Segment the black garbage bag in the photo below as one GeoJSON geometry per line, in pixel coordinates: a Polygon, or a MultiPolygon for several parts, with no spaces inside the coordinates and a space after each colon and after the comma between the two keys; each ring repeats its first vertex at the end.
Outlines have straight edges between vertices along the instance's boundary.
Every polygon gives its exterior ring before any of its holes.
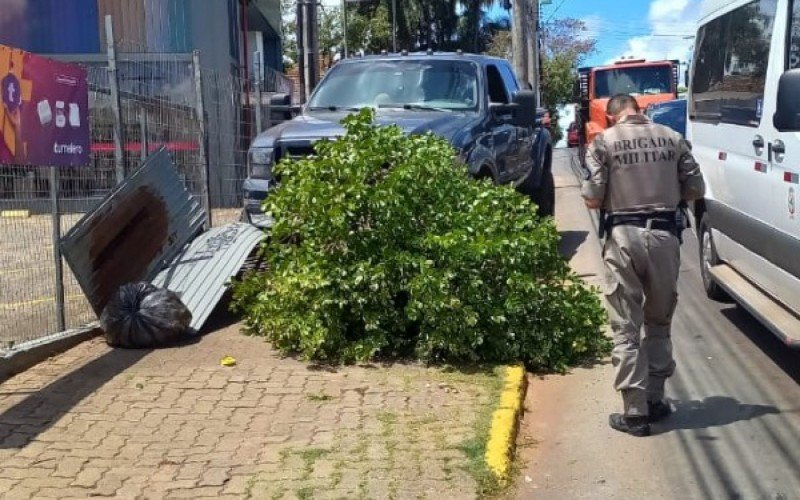
{"type": "Polygon", "coordinates": [[[102,312],[100,320],[108,344],[115,347],[132,348],[152,348],[171,344],[188,335],[192,317],[191,313],[174,292],[142,282],[124,285],[112,297],[102,312]]]}

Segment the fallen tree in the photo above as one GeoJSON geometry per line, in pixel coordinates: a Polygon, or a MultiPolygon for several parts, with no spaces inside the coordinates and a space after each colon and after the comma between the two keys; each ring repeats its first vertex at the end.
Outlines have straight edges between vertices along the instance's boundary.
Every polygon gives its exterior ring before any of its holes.
{"type": "Polygon", "coordinates": [[[234,308],[244,314],[248,332],[266,337],[281,351],[328,362],[353,362],[385,357],[411,357],[427,361],[508,362],[522,360],[534,369],[559,370],[582,359],[604,354],[609,345],[601,330],[606,318],[596,292],[586,287],[569,269],[558,249],[559,235],[552,220],[537,217],[535,204],[512,188],[470,178],[447,142],[432,135],[406,136],[399,128],[373,126],[372,111],[365,110],[344,120],[347,132],[341,139],[316,144],[316,157],[280,163],[277,170],[283,183],[265,202],[265,209],[276,222],[262,249],[268,270],[251,274],[235,285],[234,308]]]}

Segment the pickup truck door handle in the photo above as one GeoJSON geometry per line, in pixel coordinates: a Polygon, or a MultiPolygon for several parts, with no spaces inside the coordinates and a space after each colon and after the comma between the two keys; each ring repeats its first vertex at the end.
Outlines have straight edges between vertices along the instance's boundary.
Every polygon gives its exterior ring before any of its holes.
{"type": "Polygon", "coordinates": [[[753,147],[756,149],[756,153],[759,155],[761,154],[766,145],[764,138],[760,135],[756,135],[752,142],[753,147]]]}

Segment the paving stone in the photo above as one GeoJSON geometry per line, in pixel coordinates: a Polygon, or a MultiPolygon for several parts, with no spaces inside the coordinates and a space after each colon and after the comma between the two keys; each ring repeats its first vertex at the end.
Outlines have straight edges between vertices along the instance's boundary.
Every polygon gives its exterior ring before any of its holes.
{"type": "Polygon", "coordinates": [[[305,363],[279,356],[261,339],[242,336],[236,326],[207,335],[197,344],[153,352],[119,373],[111,364],[80,373],[80,369],[109,353],[126,357],[130,353],[113,351],[101,341],[84,343],[5,382],[0,408],[5,426],[0,426],[0,490],[2,498],[85,498],[91,494],[128,498],[242,498],[250,492],[253,498],[293,498],[313,492],[315,498],[386,498],[390,497],[473,498],[477,487],[470,475],[459,472],[469,461],[455,446],[470,437],[477,408],[491,401],[487,383],[445,379],[460,392],[444,395],[439,386],[443,379],[437,370],[411,365],[384,367],[344,367],[331,372],[309,370],[305,363]],[[240,361],[233,369],[218,367],[219,358],[228,353],[240,361]],[[81,392],[84,383],[92,389],[82,401],[72,401],[72,394],[81,392]],[[65,390],[50,394],[45,391],[58,379],[65,390]],[[70,385],[63,386],[63,379],[77,373],[70,385]],[[27,404],[29,411],[8,412],[27,404]]]}

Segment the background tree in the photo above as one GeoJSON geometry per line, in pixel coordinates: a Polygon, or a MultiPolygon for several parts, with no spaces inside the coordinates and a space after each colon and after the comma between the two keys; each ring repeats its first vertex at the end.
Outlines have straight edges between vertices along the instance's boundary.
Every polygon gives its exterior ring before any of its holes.
{"type": "Polygon", "coordinates": [[[341,8],[335,7],[328,7],[319,11],[319,47],[323,60],[328,64],[332,63],[332,58],[335,53],[343,51],[343,35],[342,12],[341,8]]]}
{"type": "Polygon", "coordinates": [[[283,43],[283,58],[284,70],[288,70],[292,68],[296,65],[298,56],[297,49],[296,30],[297,30],[295,6],[294,0],[281,0],[281,35],[283,43]]]}
{"type": "MultiPolygon", "coordinates": [[[[487,51],[496,34],[509,29],[510,23],[507,14],[494,18],[488,17],[488,11],[498,0],[397,0],[397,48],[413,51],[432,49],[437,50],[458,50],[480,53],[487,51]]],[[[351,53],[363,50],[368,54],[392,49],[392,0],[375,0],[347,5],[348,27],[348,46],[351,53]]],[[[320,47],[323,57],[332,56],[334,47],[341,50],[343,46],[343,13],[340,7],[324,7],[319,13],[320,47]]],[[[296,0],[282,0],[284,51],[287,60],[296,61],[297,53],[295,12],[296,0]]]]}
{"type": "Polygon", "coordinates": [[[585,23],[581,20],[570,18],[556,20],[543,24],[542,29],[543,47],[541,56],[542,78],[542,98],[543,104],[549,111],[553,120],[552,130],[555,142],[559,140],[564,136],[561,127],[557,124],[558,112],[558,106],[574,102],[573,92],[577,68],[591,55],[596,51],[596,41],[587,37],[587,31],[585,23]]]}

